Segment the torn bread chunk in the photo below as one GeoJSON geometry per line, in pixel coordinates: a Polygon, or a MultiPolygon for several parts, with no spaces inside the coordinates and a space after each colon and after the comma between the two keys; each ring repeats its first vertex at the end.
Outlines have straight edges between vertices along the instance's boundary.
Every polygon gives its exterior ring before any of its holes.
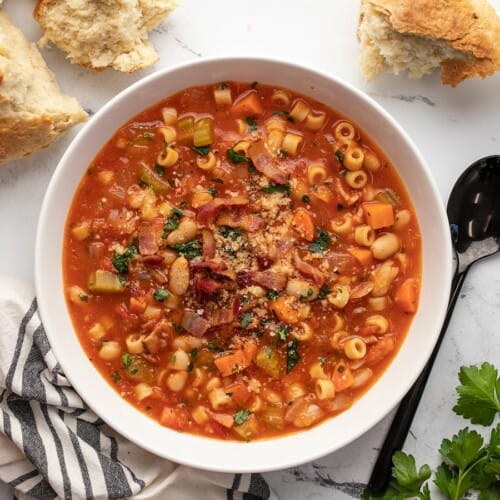
{"type": "Polygon", "coordinates": [[[433,71],[437,67],[441,66],[441,82],[454,87],[467,78],[474,76],[485,77],[491,75],[500,68],[500,21],[494,8],[483,0],[362,0],[358,33],[361,49],[360,66],[365,77],[369,82],[384,73],[398,74],[406,70],[410,78],[418,78],[433,71]]]}
{"type": "Polygon", "coordinates": [[[147,67],[155,63],[160,58],[148,38],[148,31],[154,29],[177,5],[176,0],[98,0],[90,2],[85,0],[40,0],[33,14],[45,32],[39,42],[41,46],[51,43],[67,54],[71,63],[87,67],[99,71],[110,67],[127,74],[147,67]]]}
{"type": "Polygon", "coordinates": [[[0,11],[0,163],[22,158],[30,155],[36,151],[47,147],[58,137],[74,125],[85,120],[87,116],[76,100],[61,93],[54,76],[47,67],[36,46],[30,45],[22,33],[13,25],[5,12],[0,11]]]}

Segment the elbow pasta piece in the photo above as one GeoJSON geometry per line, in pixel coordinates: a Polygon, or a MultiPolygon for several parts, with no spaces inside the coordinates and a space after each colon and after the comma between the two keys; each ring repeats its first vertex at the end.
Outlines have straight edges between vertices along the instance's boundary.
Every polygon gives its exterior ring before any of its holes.
{"type": "Polygon", "coordinates": [[[272,102],[277,105],[283,107],[287,108],[289,107],[291,102],[290,97],[284,90],[279,89],[274,91],[271,97],[272,102]]]}
{"type": "Polygon", "coordinates": [[[320,163],[313,163],[308,166],[307,172],[307,176],[308,182],[311,186],[320,184],[326,180],[328,175],[325,165],[320,163]]]}
{"type": "Polygon", "coordinates": [[[227,395],[222,387],[218,387],[211,390],[208,394],[208,398],[213,409],[218,410],[232,402],[231,401],[231,397],[227,395]]]}
{"type": "Polygon", "coordinates": [[[287,400],[292,401],[293,401],[301,397],[305,396],[306,392],[306,390],[303,384],[301,383],[295,382],[288,386],[285,391],[287,399],[287,400]]]}
{"type": "Polygon", "coordinates": [[[365,151],[363,162],[363,167],[372,172],[376,172],[381,167],[381,163],[379,159],[376,154],[371,151],[365,151]]]}
{"type": "Polygon", "coordinates": [[[103,326],[100,322],[98,322],[94,324],[89,328],[88,333],[91,338],[95,340],[99,340],[103,338],[106,334],[106,331],[103,326]]]}
{"type": "Polygon", "coordinates": [[[268,133],[274,130],[276,130],[282,132],[286,132],[286,122],[282,119],[277,116],[272,116],[272,117],[268,119],[265,126],[268,133]]]}
{"type": "Polygon", "coordinates": [[[232,104],[232,100],[231,89],[228,87],[224,88],[217,88],[213,90],[215,102],[217,106],[231,106],[232,104]]]}
{"type": "Polygon", "coordinates": [[[393,226],[394,230],[398,231],[403,229],[407,227],[411,219],[411,214],[409,210],[407,209],[403,209],[396,211],[395,218],[393,226]]]}
{"type": "Polygon", "coordinates": [[[385,316],[379,315],[372,315],[366,318],[365,323],[368,326],[374,326],[378,328],[376,334],[384,334],[388,332],[389,328],[389,322],[385,316]]]}
{"type": "Polygon", "coordinates": [[[348,303],[350,294],[350,290],[348,286],[343,286],[339,285],[335,286],[331,293],[328,296],[328,301],[336,307],[341,309],[345,307],[348,303]]]}
{"type": "Polygon", "coordinates": [[[363,358],[366,354],[366,344],[361,338],[355,337],[356,338],[351,338],[345,341],[343,345],[345,356],[351,360],[358,360],[363,358]]]}
{"type": "Polygon", "coordinates": [[[284,137],[284,133],[279,130],[271,130],[267,135],[266,141],[270,151],[275,154],[282,148],[284,137]]]}
{"type": "Polygon", "coordinates": [[[244,136],[247,134],[248,130],[248,125],[245,121],[241,119],[237,119],[236,122],[238,132],[240,136],[244,136]]]}
{"type": "Polygon", "coordinates": [[[335,391],[334,386],[332,381],[328,379],[317,379],[315,382],[315,392],[317,399],[322,400],[331,399],[335,397],[335,391]]]}
{"type": "Polygon", "coordinates": [[[341,313],[337,312],[336,311],[333,315],[334,321],[333,331],[334,333],[338,331],[343,330],[345,325],[345,321],[344,318],[341,313]]]}
{"type": "Polygon", "coordinates": [[[251,142],[242,140],[238,142],[233,146],[233,150],[242,155],[247,156],[249,147],[250,147],[250,143],[251,142]]]}
{"type": "Polygon", "coordinates": [[[179,154],[176,150],[171,147],[167,147],[164,152],[160,153],[157,158],[156,161],[160,166],[165,167],[171,167],[177,162],[179,158],[179,154]]]}
{"type": "Polygon", "coordinates": [[[356,171],[361,169],[362,167],[364,155],[363,150],[359,147],[349,147],[344,154],[343,163],[346,169],[350,171],[356,171]]]}
{"type": "Polygon", "coordinates": [[[330,336],[330,344],[333,348],[338,350],[342,348],[343,342],[349,335],[349,333],[345,330],[339,330],[335,332],[330,336]]]}
{"type": "Polygon", "coordinates": [[[399,238],[393,233],[385,233],[375,239],[370,248],[374,257],[379,260],[385,260],[391,257],[395,254],[400,250],[401,244],[399,238]]]}
{"type": "Polygon", "coordinates": [[[290,112],[288,116],[298,123],[303,122],[307,117],[311,111],[311,110],[307,103],[300,99],[297,99],[294,103],[290,112]]]}
{"type": "Polygon", "coordinates": [[[331,227],[332,231],[338,234],[343,235],[352,232],[353,228],[352,218],[352,214],[347,213],[339,220],[333,220],[331,223],[331,227]]]}
{"type": "Polygon", "coordinates": [[[308,114],[305,121],[305,126],[310,130],[316,131],[322,128],[326,120],[326,115],[324,112],[320,112],[315,114],[311,113],[308,114]]]}
{"type": "Polygon", "coordinates": [[[178,371],[172,373],[168,375],[166,384],[169,390],[174,392],[178,392],[182,391],[187,381],[188,375],[187,371],[178,371]]]}
{"type": "Polygon", "coordinates": [[[313,336],[313,332],[311,328],[307,323],[303,322],[301,322],[297,327],[293,329],[292,334],[293,337],[302,342],[310,340],[313,336]]]}
{"type": "Polygon", "coordinates": [[[121,348],[119,343],[115,341],[108,341],[103,343],[99,351],[99,356],[106,361],[110,361],[118,358],[121,354],[121,348]]]}
{"type": "Polygon", "coordinates": [[[216,157],[215,156],[212,152],[210,152],[205,156],[198,156],[196,159],[196,163],[197,167],[201,169],[206,171],[210,171],[214,169],[216,167],[217,161],[216,157]]]}
{"type": "Polygon", "coordinates": [[[149,397],[153,394],[153,390],[151,386],[148,384],[144,382],[139,382],[134,388],[134,393],[137,400],[140,401],[149,397]]]}
{"type": "Polygon", "coordinates": [[[374,242],[376,237],[375,232],[369,225],[360,225],[355,228],[354,233],[355,240],[358,245],[370,247],[374,242]]]}
{"type": "Polygon", "coordinates": [[[177,111],[175,108],[171,107],[164,107],[166,108],[162,108],[162,115],[163,121],[165,125],[173,125],[177,120],[177,111]]]}
{"type": "Polygon", "coordinates": [[[339,141],[350,141],[354,139],[356,132],[354,127],[350,122],[342,121],[335,126],[334,131],[334,137],[339,141]]]}
{"type": "Polygon", "coordinates": [[[355,171],[348,171],[344,176],[344,180],[351,188],[356,189],[361,189],[365,187],[368,181],[368,177],[366,173],[362,170],[355,171]]]}
{"type": "Polygon", "coordinates": [[[163,126],[158,129],[158,130],[161,134],[163,136],[164,140],[167,145],[174,143],[176,140],[177,134],[175,128],[171,126],[163,126]]]}
{"type": "Polygon", "coordinates": [[[188,354],[182,349],[177,349],[172,355],[170,359],[169,368],[175,370],[187,370],[190,362],[188,354]]]}
{"type": "Polygon", "coordinates": [[[322,365],[321,361],[316,361],[316,362],[312,364],[309,370],[309,374],[311,378],[318,379],[327,379],[328,377],[324,370],[323,363],[322,365]]]}
{"type": "Polygon", "coordinates": [[[128,335],[126,339],[126,344],[128,352],[132,354],[140,354],[144,351],[144,347],[143,343],[144,335],[132,334],[133,335],[128,335]]]}
{"type": "Polygon", "coordinates": [[[303,140],[303,136],[301,135],[289,132],[284,135],[283,141],[280,149],[290,156],[297,156],[299,146],[303,140]]]}

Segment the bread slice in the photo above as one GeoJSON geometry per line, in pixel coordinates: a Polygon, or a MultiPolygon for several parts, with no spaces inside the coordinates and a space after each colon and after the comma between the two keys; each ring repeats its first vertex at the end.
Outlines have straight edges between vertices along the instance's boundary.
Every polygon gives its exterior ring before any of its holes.
{"type": "Polygon", "coordinates": [[[369,82],[384,72],[398,74],[406,69],[409,77],[417,78],[433,71],[436,67],[441,66],[441,81],[454,87],[467,78],[474,76],[485,77],[500,69],[500,21],[493,7],[484,0],[362,0],[358,32],[361,50],[360,66],[365,77],[369,82]]]}
{"type": "Polygon", "coordinates": [[[145,68],[155,63],[159,57],[148,38],[148,31],[156,27],[177,5],[176,0],[40,0],[34,12],[35,19],[39,22],[44,32],[39,44],[43,46],[50,42],[66,53],[71,62],[99,71],[110,67],[122,72],[129,73],[145,68]]]}
{"type": "Polygon", "coordinates": [[[0,163],[25,157],[40,149],[47,147],[59,136],[75,124],[85,120],[87,116],[76,100],[61,93],[54,76],[47,67],[36,46],[30,45],[21,32],[13,25],[5,12],[0,11],[0,163]]]}

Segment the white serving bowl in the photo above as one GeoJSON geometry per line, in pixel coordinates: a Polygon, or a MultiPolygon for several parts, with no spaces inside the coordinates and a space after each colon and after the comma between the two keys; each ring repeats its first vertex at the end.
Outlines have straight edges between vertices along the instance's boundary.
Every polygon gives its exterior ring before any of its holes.
{"type": "Polygon", "coordinates": [[[288,467],[312,460],[334,451],[354,440],[381,420],[401,399],[420,373],[434,346],[443,320],[448,300],[451,278],[452,256],[447,219],[439,194],[426,163],[406,133],[383,108],[355,88],[331,76],[293,64],[264,59],[242,58],[209,59],[188,63],[153,74],[134,84],[114,98],[97,113],[78,134],[62,158],[53,176],[45,196],[38,225],[35,268],[38,303],[43,322],[53,351],[71,383],[92,409],[113,428],[140,446],[162,457],[203,469],[232,472],[266,471],[288,467]],[[372,388],[347,411],[311,429],[276,439],[251,442],[222,441],[177,432],[161,426],[137,410],[118,395],[101,376],[87,358],[74,331],[63,294],[62,255],[63,233],[68,210],[75,190],[90,162],[116,130],[133,116],[168,96],[186,87],[218,82],[226,80],[255,81],[287,87],[328,105],[354,121],[384,152],[397,169],[408,190],[418,216],[423,240],[423,270],[420,306],[402,347],[392,363],[372,388]]]}

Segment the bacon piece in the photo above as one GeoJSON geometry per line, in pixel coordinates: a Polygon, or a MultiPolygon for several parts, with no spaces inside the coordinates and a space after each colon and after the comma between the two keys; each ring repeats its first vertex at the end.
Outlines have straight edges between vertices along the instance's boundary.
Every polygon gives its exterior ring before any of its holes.
{"type": "Polygon", "coordinates": [[[164,257],[159,255],[146,255],[143,259],[144,264],[148,266],[157,267],[158,267],[163,263],[164,259],[164,257]]]}
{"type": "Polygon", "coordinates": [[[150,222],[144,222],[140,224],[138,231],[139,249],[141,255],[153,255],[157,253],[159,249],[157,239],[157,234],[156,229],[150,222]]]}
{"type": "Polygon", "coordinates": [[[273,260],[270,256],[266,255],[261,255],[257,256],[257,261],[260,271],[265,270],[272,266],[273,262],[273,260]]]}
{"type": "Polygon", "coordinates": [[[325,283],[326,278],[324,274],[319,269],[304,261],[300,258],[297,252],[295,252],[294,257],[294,262],[297,270],[305,276],[312,278],[312,279],[316,285],[321,286],[325,283]]]}
{"type": "Polygon", "coordinates": [[[203,336],[206,331],[210,328],[210,323],[199,315],[193,311],[185,310],[182,318],[181,325],[185,330],[194,336],[199,338],[203,336]]]}
{"type": "Polygon", "coordinates": [[[246,231],[250,233],[256,232],[263,228],[264,224],[264,220],[260,217],[253,214],[242,213],[236,212],[223,212],[217,219],[216,224],[220,226],[227,226],[232,228],[241,227],[246,231]]]}
{"type": "Polygon", "coordinates": [[[227,265],[224,261],[220,260],[204,260],[200,262],[190,262],[190,268],[195,271],[209,269],[214,272],[217,273],[227,270],[227,265]]]}
{"type": "Polygon", "coordinates": [[[218,326],[231,323],[234,321],[235,317],[234,312],[232,306],[227,308],[219,308],[212,310],[209,318],[211,326],[218,326]]]}
{"type": "Polygon", "coordinates": [[[197,222],[201,225],[207,225],[213,223],[220,209],[224,207],[243,206],[249,203],[249,199],[242,197],[234,197],[232,198],[217,198],[201,206],[198,212],[197,217],[197,222]]]}
{"type": "Polygon", "coordinates": [[[216,243],[212,231],[203,228],[202,233],[202,251],[204,259],[209,259],[214,257],[216,249],[216,243]]]}
{"type": "Polygon", "coordinates": [[[247,272],[243,273],[239,273],[237,276],[237,281],[238,285],[240,288],[244,288],[253,285],[255,282],[254,277],[254,273],[252,272],[247,272]]]}
{"type": "Polygon", "coordinates": [[[210,297],[223,286],[218,282],[210,278],[206,277],[202,277],[196,276],[194,279],[194,289],[198,297],[203,298],[210,297]]]}
{"type": "Polygon", "coordinates": [[[258,284],[267,289],[270,289],[276,291],[280,291],[284,289],[288,278],[284,275],[271,270],[266,270],[253,273],[253,281],[258,284]]]}
{"type": "Polygon", "coordinates": [[[248,150],[248,154],[256,169],[277,184],[287,184],[288,180],[285,173],[273,163],[273,159],[268,152],[263,141],[259,140],[251,144],[248,150]]]}

